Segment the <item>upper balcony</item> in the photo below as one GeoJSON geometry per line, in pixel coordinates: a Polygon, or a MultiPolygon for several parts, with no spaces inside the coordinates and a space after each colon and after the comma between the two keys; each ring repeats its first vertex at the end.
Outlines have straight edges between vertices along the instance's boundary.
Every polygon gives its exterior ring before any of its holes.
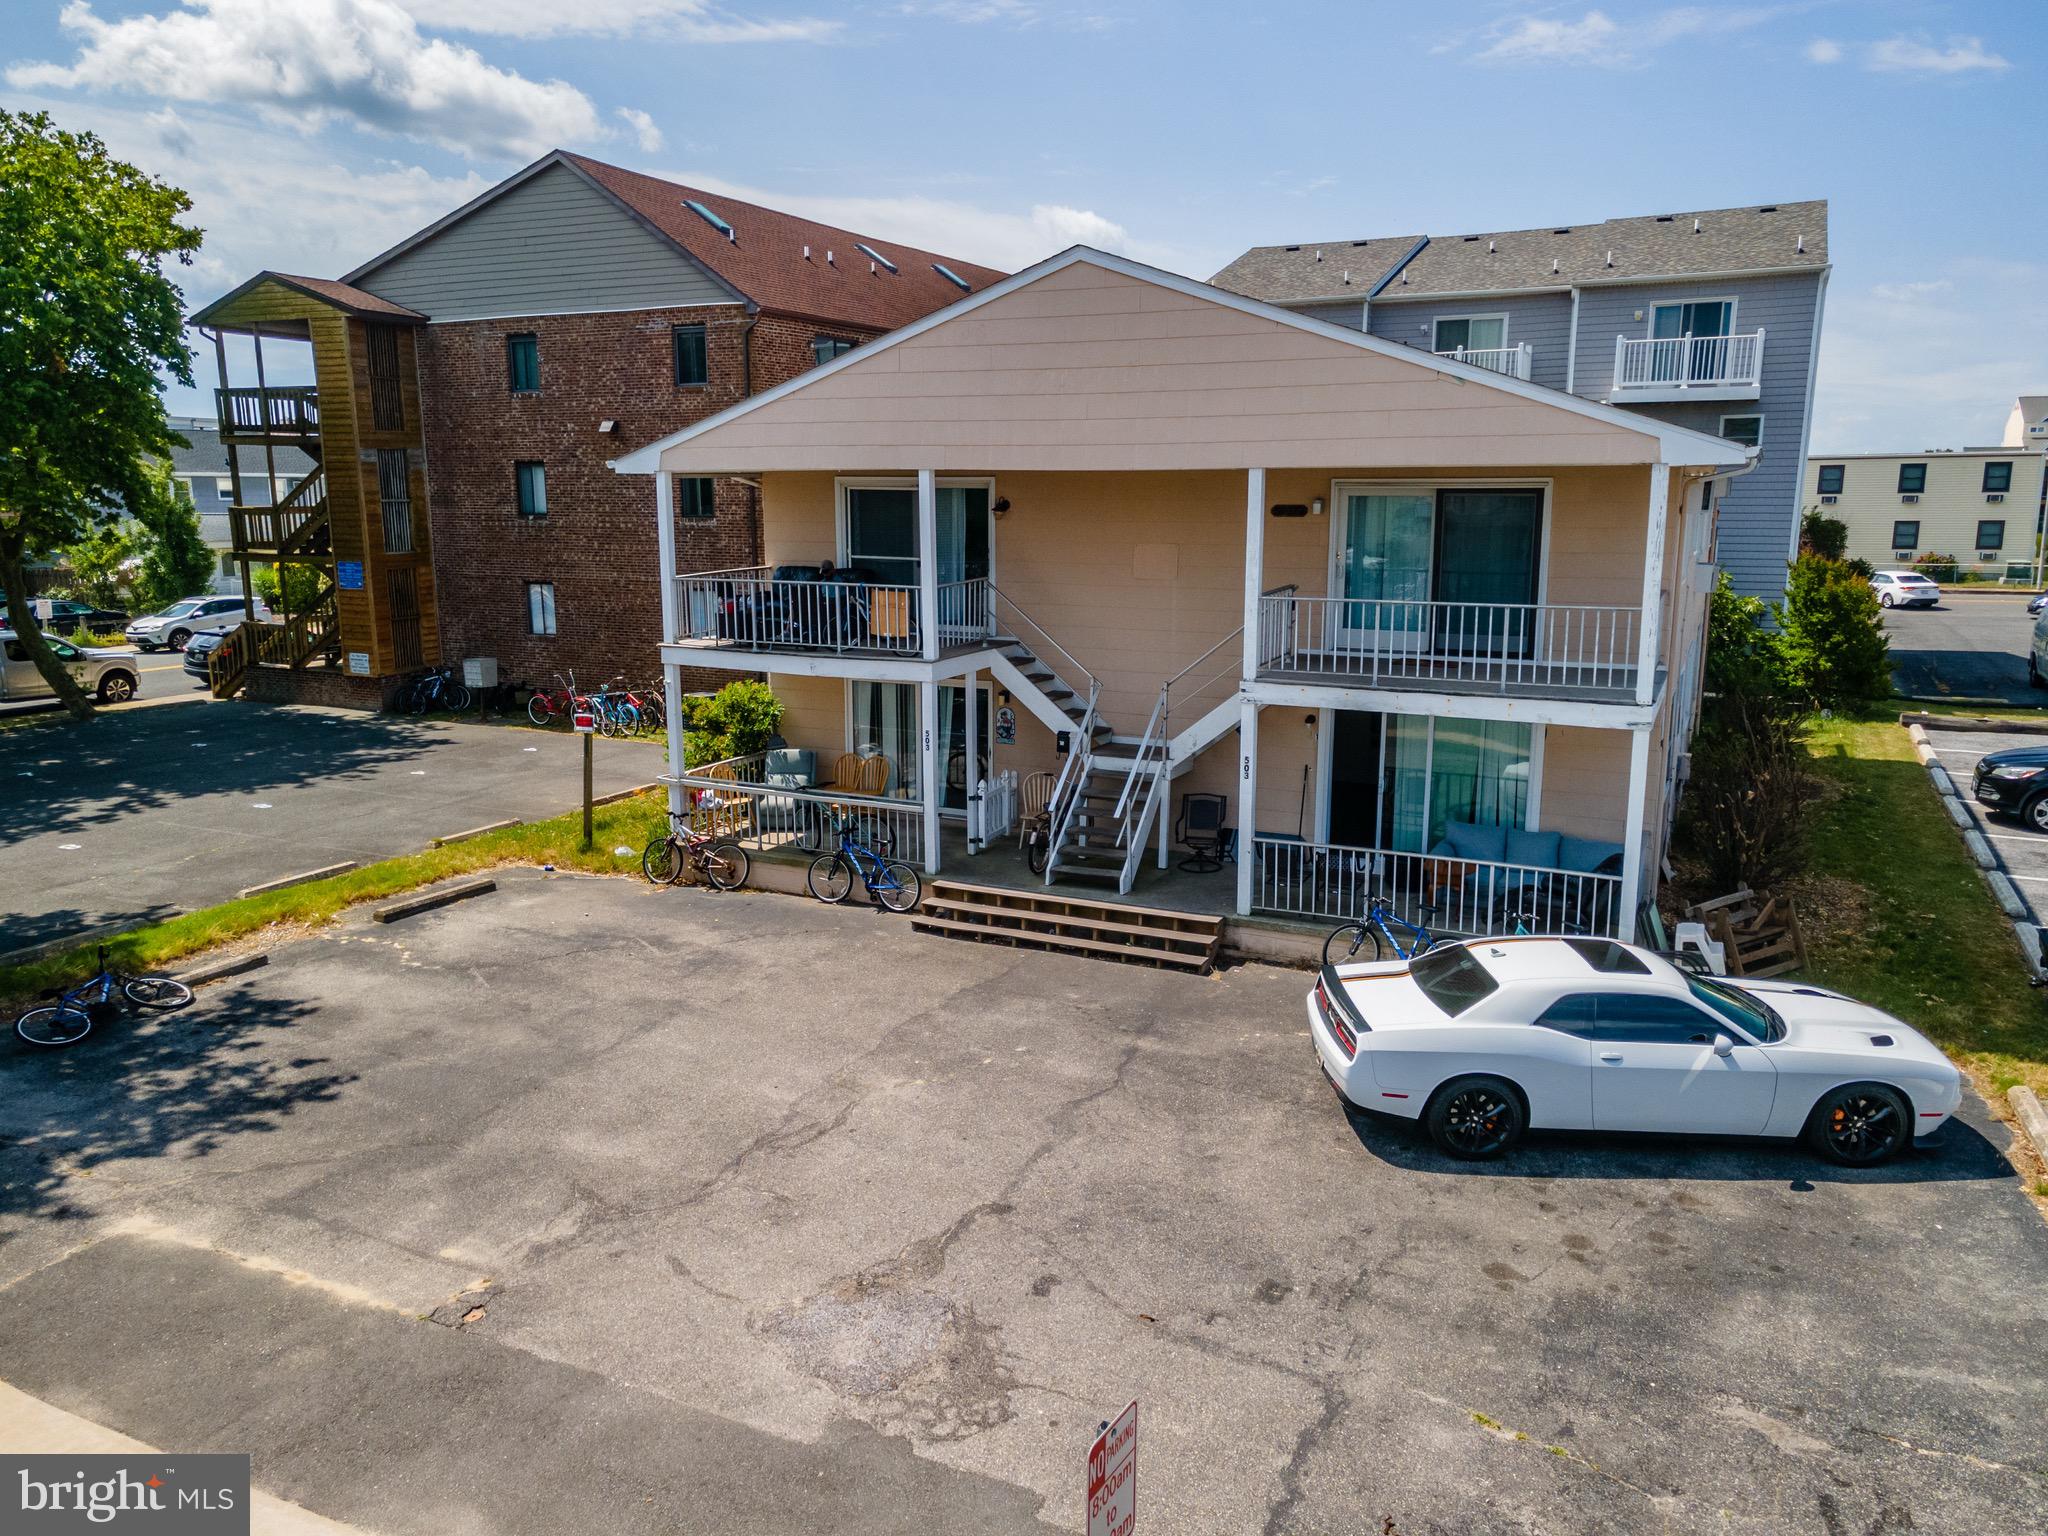
{"type": "Polygon", "coordinates": [[[320,437],[318,391],[314,386],[223,387],[215,390],[219,427],[223,439],[259,442],[269,440],[302,444],[320,437]]]}
{"type": "Polygon", "coordinates": [[[1461,362],[1526,381],[1532,377],[1533,357],[1533,345],[1526,343],[1513,347],[1478,349],[1459,348],[1434,352],[1438,357],[1461,362]]]}
{"type": "MultiPolygon", "coordinates": [[[[925,656],[925,593],[920,585],[876,583],[846,569],[826,576],[809,567],[755,566],[676,576],[678,643],[709,649],[731,649],[764,654],[806,654],[914,660],[925,656]]],[[[979,578],[939,583],[935,591],[939,654],[986,648],[994,632],[990,582],[979,578]]]]}
{"type": "Polygon", "coordinates": [[[1764,329],[1747,333],[1649,338],[1617,337],[1610,400],[1617,404],[1694,401],[1753,401],[1759,397],[1765,338],[1764,329]]]}

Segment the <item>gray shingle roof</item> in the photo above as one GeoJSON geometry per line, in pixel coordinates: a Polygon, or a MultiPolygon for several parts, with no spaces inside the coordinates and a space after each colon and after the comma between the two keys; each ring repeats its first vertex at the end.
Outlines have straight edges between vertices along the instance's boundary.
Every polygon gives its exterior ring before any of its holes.
{"type": "MultiPolygon", "coordinates": [[[[174,416],[169,418],[171,427],[189,440],[191,447],[173,449],[171,453],[172,473],[176,476],[225,476],[229,473],[226,451],[220,441],[217,423],[209,418],[174,416]]],[[[303,479],[314,468],[314,461],[300,449],[278,444],[274,449],[277,473],[281,478],[303,479]]],[[[243,446],[240,450],[242,472],[245,477],[261,477],[265,472],[264,453],[260,447],[243,446]]]]}
{"type": "MultiPolygon", "coordinates": [[[[1387,296],[1511,291],[1661,276],[1689,276],[1799,267],[1819,268],[1827,264],[1827,202],[1819,200],[1613,219],[1590,224],[1432,237],[1388,285],[1387,296]]],[[[1212,279],[1217,285],[1270,302],[1290,303],[1320,298],[1361,296],[1372,288],[1319,282],[1316,274],[1329,271],[1333,252],[1351,249],[1350,241],[1319,246],[1262,247],[1246,252],[1212,279]]],[[[1367,241],[1366,249],[1413,245],[1397,239],[1367,241]]]]}
{"type": "Polygon", "coordinates": [[[1251,248],[1210,279],[1214,286],[1265,302],[1288,303],[1321,300],[1362,300],[1425,237],[1416,235],[1251,248]]]}

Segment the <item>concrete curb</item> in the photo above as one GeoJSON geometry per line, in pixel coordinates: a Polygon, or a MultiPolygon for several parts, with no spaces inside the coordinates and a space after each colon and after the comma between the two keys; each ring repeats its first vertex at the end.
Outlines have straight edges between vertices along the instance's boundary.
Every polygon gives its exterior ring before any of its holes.
{"type": "Polygon", "coordinates": [[[510,818],[432,839],[430,847],[437,848],[470,840],[491,833],[524,824],[522,818],[510,818]]]}
{"type": "Polygon", "coordinates": [[[2016,919],[2024,917],[2027,911],[2024,901],[2009,877],[2002,872],[1992,871],[1987,874],[1986,879],[2001,908],[2008,917],[2016,919]]]}
{"type": "Polygon", "coordinates": [[[1910,732],[1915,726],[1928,730],[1942,730],[1982,733],[1989,732],[2028,735],[2048,735],[2048,720],[2012,720],[1973,716],[1945,716],[1909,713],[1900,715],[1900,723],[1907,726],[1910,732]]]}
{"type": "Polygon", "coordinates": [[[292,875],[276,880],[241,889],[237,894],[239,898],[246,898],[328,878],[354,870],[359,867],[357,861],[344,861],[339,863],[292,875]]]}
{"type": "Polygon", "coordinates": [[[1909,737],[1916,745],[1925,745],[1927,741],[1925,727],[1918,723],[1911,723],[1906,726],[1909,737]]]}
{"type": "Polygon", "coordinates": [[[1964,832],[1964,841],[1967,849],[1981,869],[1988,871],[1996,868],[1996,858],[1987,841],[1981,833],[1972,830],[1964,832]]]}
{"type": "Polygon", "coordinates": [[[1939,754],[1925,742],[1915,744],[1914,749],[1916,757],[1923,767],[1933,768],[1939,765],[1939,754]]]}
{"type": "Polygon", "coordinates": [[[2031,922],[2019,921],[2012,925],[2031,974],[2036,977],[2042,976],[2042,950],[2041,929],[2031,922]]]}
{"type": "Polygon", "coordinates": [[[592,801],[593,806],[601,806],[619,802],[661,788],[661,784],[657,781],[596,797],[592,801]]]}
{"type": "Polygon", "coordinates": [[[217,960],[178,974],[175,979],[189,986],[194,986],[255,970],[267,966],[269,958],[265,952],[217,960]]]}
{"type": "Polygon", "coordinates": [[[483,879],[450,885],[399,901],[372,911],[370,915],[375,922],[386,923],[494,891],[497,887],[495,879],[483,879]]]}
{"type": "Polygon", "coordinates": [[[2048,1163],[2048,1114],[2032,1089],[2023,1085],[2018,1085],[2008,1090],[2008,1102],[2025,1134],[2033,1144],[2036,1155],[2048,1163]]]}
{"type": "Polygon", "coordinates": [[[1956,797],[1958,791],[1952,779],[1945,769],[1937,763],[1927,763],[1929,774],[1938,792],[1945,797],[1956,797]]]}
{"type": "Polygon", "coordinates": [[[1943,791],[1942,803],[1955,825],[1967,833],[1972,829],[1973,823],[1966,809],[1959,800],[1953,796],[1953,790],[1943,791]]]}
{"type": "Polygon", "coordinates": [[[187,909],[173,909],[165,913],[147,920],[110,925],[44,941],[26,948],[0,953],[0,967],[30,964],[74,948],[91,946],[169,921],[187,914],[187,909]]]}

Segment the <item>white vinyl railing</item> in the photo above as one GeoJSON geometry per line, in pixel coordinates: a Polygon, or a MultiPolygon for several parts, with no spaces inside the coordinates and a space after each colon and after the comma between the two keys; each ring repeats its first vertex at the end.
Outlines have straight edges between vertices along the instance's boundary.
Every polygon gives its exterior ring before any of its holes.
{"type": "Polygon", "coordinates": [[[1048,801],[1050,831],[1044,881],[1048,886],[1053,883],[1069,828],[1088,779],[1093,755],[1093,741],[1100,687],[1090,676],[1085,713],[1071,739],[1071,746],[1063,761],[1048,801]]]}
{"type": "Polygon", "coordinates": [[[850,819],[860,840],[880,855],[922,864],[924,811],[920,801],[851,794],[838,790],[788,788],[764,783],[764,753],[699,766],[679,776],[663,776],[663,781],[682,785],[693,831],[731,839],[754,851],[823,852],[835,847],[834,818],[850,819]]]}
{"type": "Polygon", "coordinates": [[[1368,683],[1477,685],[1501,692],[1555,689],[1624,690],[1633,688],[1642,615],[1636,608],[1588,605],[1460,603],[1268,595],[1260,600],[1260,669],[1319,675],[1368,683]]]}
{"type": "MultiPolygon", "coordinates": [[[[1255,835],[1252,907],[1257,911],[1337,922],[1363,919],[1377,896],[1400,921],[1425,927],[1435,936],[1513,933],[1518,922],[1530,932],[1618,936],[1621,877],[1482,860],[1315,843],[1255,835]]],[[[1393,929],[1405,949],[1411,941],[1405,930],[1393,929]]]]}
{"type": "MultiPolygon", "coordinates": [[[[798,650],[909,656],[923,655],[922,590],[916,585],[882,584],[841,578],[826,580],[775,579],[771,567],[758,566],[677,576],[680,640],[706,640],[754,652],[798,650]]],[[[980,578],[942,584],[937,591],[940,641],[977,642],[990,634],[991,606],[989,582],[980,578]]]]}
{"type": "Polygon", "coordinates": [[[1533,346],[1527,342],[1514,347],[1483,349],[1460,348],[1436,351],[1436,356],[1466,363],[1526,381],[1530,379],[1533,362],[1533,346]]]}
{"type": "Polygon", "coordinates": [[[1761,329],[1754,332],[1722,336],[1690,336],[1646,339],[1617,336],[1614,363],[1614,392],[1681,390],[1697,388],[1759,387],[1765,332],[1761,329]]]}

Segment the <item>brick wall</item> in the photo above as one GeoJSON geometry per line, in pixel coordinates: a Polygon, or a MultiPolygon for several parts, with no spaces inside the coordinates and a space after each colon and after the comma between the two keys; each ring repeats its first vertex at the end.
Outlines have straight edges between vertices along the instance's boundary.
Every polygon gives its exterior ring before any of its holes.
{"type": "MultiPolygon", "coordinates": [[[[595,683],[621,672],[642,681],[657,673],[660,605],[653,486],[646,476],[617,476],[606,462],[742,400],[744,309],[737,306],[449,323],[428,326],[420,352],[434,554],[444,660],[494,655],[506,680],[547,684],[561,671],[595,683]],[[706,323],[709,384],[679,389],[673,382],[671,326],[706,323]],[[513,395],[508,388],[506,336],[527,331],[538,336],[541,389],[513,395]],[[525,459],[545,464],[548,515],[532,519],[517,513],[514,464],[525,459]],[[554,583],[557,635],[529,634],[526,583],[554,583]],[[607,417],[619,423],[614,434],[598,433],[607,417]]],[[[724,479],[715,487],[715,518],[678,521],[678,563],[685,572],[754,564],[761,558],[758,514],[752,489],[724,479]]],[[[757,394],[813,366],[812,338],[835,334],[859,341],[874,333],[763,314],[752,335],[752,388],[757,394]]],[[[688,688],[715,688],[731,674],[707,671],[685,674],[688,688]]]]}

